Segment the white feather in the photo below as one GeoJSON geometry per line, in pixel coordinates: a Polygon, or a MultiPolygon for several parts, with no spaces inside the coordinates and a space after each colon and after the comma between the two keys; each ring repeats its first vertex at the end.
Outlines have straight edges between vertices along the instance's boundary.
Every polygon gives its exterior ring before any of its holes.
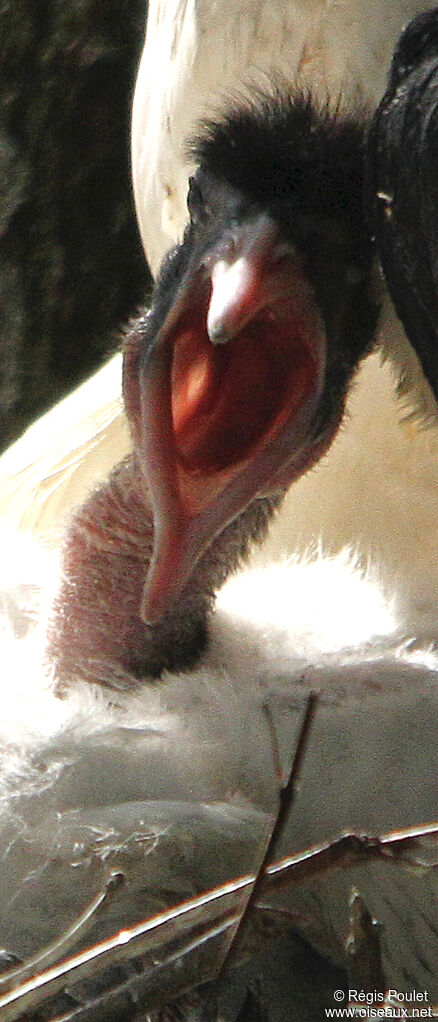
{"type": "MultiPolygon", "coordinates": [[[[103,888],[111,872],[124,871],[129,881],[79,942],[107,938],[117,926],[129,927],[144,917],[256,866],[277,811],[279,788],[289,773],[309,691],[320,693],[315,720],[306,750],[299,790],[291,808],[278,856],[295,853],[354,829],[374,835],[432,823],[436,812],[437,749],[432,721],[438,702],[438,659],[426,648],[411,652],[400,629],[395,608],[369,573],[365,577],[347,555],[273,566],[244,573],[228,582],[219,595],[208,650],[195,670],[114,698],[85,684],[73,686],[61,702],[55,695],[42,657],[35,617],[54,572],[53,557],[9,532],[2,535],[2,554],[16,570],[9,573],[7,593],[20,612],[0,634],[0,656],[9,658],[8,673],[3,675],[0,726],[1,827],[4,865],[0,876],[0,930],[2,946],[22,958],[63,932],[103,888]],[[221,854],[212,858],[212,847],[220,836],[221,854]],[[29,630],[23,635],[23,614],[29,630]]],[[[389,984],[405,990],[406,979],[438,998],[434,966],[438,952],[435,871],[424,871],[414,880],[404,865],[375,863],[346,870],[340,866],[267,900],[290,914],[296,928],[321,950],[344,965],[343,941],[348,930],[348,893],[352,883],[359,887],[370,910],[385,924],[384,963],[389,984]],[[425,926],[429,935],[420,956],[415,942],[425,926]]]]}

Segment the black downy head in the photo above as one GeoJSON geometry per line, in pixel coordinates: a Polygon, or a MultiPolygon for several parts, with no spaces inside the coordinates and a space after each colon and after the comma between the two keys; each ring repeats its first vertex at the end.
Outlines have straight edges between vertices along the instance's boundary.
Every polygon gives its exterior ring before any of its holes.
{"type": "Polygon", "coordinates": [[[430,386],[438,400],[438,13],[437,9],[421,14],[409,24],[402,34],[394,54],[386,92],[375,114],[370,130],[367,148],[366,198],[371,231],[374,235],[388,287],[398,315],[419,358],[430,386]]]}
{"type": "Polygon", "coordinates": [[[124,394],[136,451],[154,514],[154,549],[143,596],[142,617],[149,622],[160,620],[185,586],[200,558],[213,547],[216,537],[256,499],[281,493],[325,452],[339,425],[350,375],[373,339],[377,311],[371,296],[372,247],[363,218],[363,162],[364,128],[357,118],[338,117],[316,107],[310,98],[271,93],[230,112],[217,123],[207,123],[190,149],[198,168],[191,181],[188,198],[189,221],[182,243],[166,258],[156,285],[152,309],[141,330],[129,338],[125,349],[124,394]]]}

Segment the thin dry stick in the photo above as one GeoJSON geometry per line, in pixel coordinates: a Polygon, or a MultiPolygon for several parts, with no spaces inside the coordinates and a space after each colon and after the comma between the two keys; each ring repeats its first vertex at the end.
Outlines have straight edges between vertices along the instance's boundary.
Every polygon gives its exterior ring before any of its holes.
{"type": "Polygon", "coordinates": [[[289,776],[286,784],[280,792],[278,813],[257,874],[232,941],[222,962],[221,967],[206,1000],[201,1022],[208,1022],[208,1018],[211,1013],[211,1000],[216,997],[219,986],[223,981],[230,962],[238,955],[249,921],[251,913],[262,891],[267,870],[277,842],[281,836],[293,801],[311,728],[315,715],[317,696],[311,693],[308,698],[304,717],[289,776]]]}

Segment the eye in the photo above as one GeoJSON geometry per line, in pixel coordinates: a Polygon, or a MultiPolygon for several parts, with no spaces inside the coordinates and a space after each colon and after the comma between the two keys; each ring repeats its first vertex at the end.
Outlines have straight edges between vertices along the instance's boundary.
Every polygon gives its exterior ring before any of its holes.
{"type": "Polygon", "coordinates": [[[206,211],[202,192],[197,178],[193,176],[189,180],[189,188],[187,198],[187,206],[191,221],[194,224],[198,223],[204,216],[206,211]]]}

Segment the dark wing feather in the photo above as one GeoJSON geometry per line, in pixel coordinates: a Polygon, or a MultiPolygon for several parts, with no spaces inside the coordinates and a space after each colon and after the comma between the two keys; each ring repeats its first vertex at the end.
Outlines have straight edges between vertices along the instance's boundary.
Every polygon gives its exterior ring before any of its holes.
{"type": "Polygon", "coordinates": [[[438,397],[438,14],[437,10],[424,13],[414,20],[403,33],[395,52],[389,76],[387,91],[374,116],[368,139],[366,197],[372,229],[376,239],[384,273],[397,313],[420,360],[427,380],[438,397]]]}

